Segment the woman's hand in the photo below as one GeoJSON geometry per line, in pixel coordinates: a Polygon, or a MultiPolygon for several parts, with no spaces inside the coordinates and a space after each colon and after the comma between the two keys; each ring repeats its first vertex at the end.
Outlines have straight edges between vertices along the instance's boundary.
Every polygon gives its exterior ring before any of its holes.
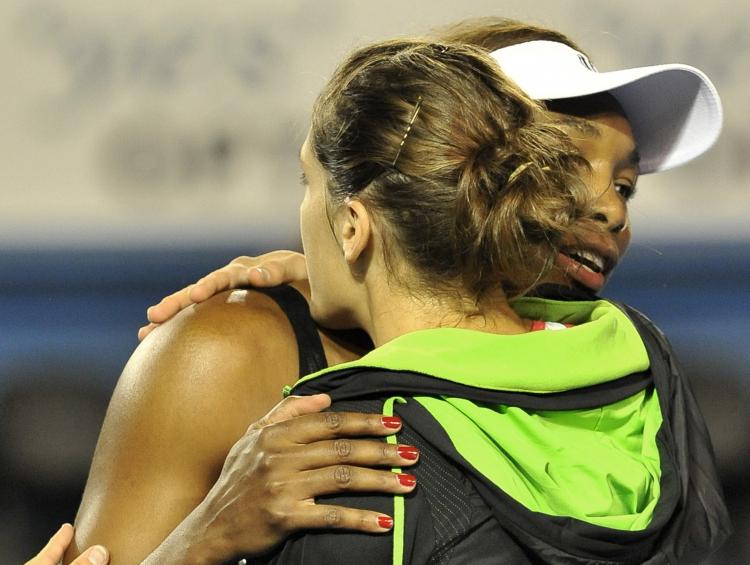
{"type": "MultiPolygon", "coordinates": [[[[28,561],[25,565],[57,565],[60,561],[73,538],[74,532],[73,526],[69,524],[64,524],[52,537],[47,544],[40,552],[37,556],[28,561]]],[[[106,565],[109,561],[109,555],[106,549],[102,546],[97,545],[89,548],[78,556],[70,565],[106,565]]]]}
{"type": "Polygon", "coordinates": [[[162,299],[158,304],[150,307],[147,311],[147,317],[150,323],[139,330],[138,335],[139,340],[143,340],[155,327],[166,321],[191,304],[202,302],[222,291],[242,287],[269,287],[307,279],[305,260],[302,254],[291,251],[275,251],[256,257],[242,256],[234,259],[227,265],[205,276],[195,283],[162,299]]]}
{"type": "Polygon", "coordinates": [[[315,503],[315,497],[326,494],[357,491],[402,494],[410,492],[416,486],[413,475],[373,467],[400,467],[415,464],[419,452],[411,446],[389,444],[378,440],[349,438],[382,437],[398,432],[401,426],[400,419],[376,414],[321,412],[331,403],[328,395],[320,394],[307,397],[289,397],[277,405],[268,415],[249,427],[247,432],[231,449],[219,478],[204,500],[177,529],[180,535],[162,544],[163,554],[155,553],[145,563],[166,562],[166,555],[173,556],[171,545],[180,545],[183,551],[198,562],[205,558],[219,561],[239,555],[256,556],[264,554],[297,530],[338,528],[373,533],[390,531],[393,523],[392,517],[366,510],[315,503]]]}

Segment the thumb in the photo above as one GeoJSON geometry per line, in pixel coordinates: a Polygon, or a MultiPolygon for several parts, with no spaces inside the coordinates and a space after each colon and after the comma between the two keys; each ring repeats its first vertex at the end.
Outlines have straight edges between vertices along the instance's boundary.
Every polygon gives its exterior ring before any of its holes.
{"type": "Polygon", "coordinates": [[[290,396],[284,399],[273,408],[263,417],[249,427],[252,429],[258,429],[273,424],[292,419],[299,416],[321,412],[330,406],[331,402],[330,396],[326,394],[317,394],[308,396],[290,396]]]}
{"type": "Polygon", "coordinates": [[[90,548],[85,551],[69,565],[107,565],[109,562],[109,554],[105,547],[98,545],[90,548]]]}

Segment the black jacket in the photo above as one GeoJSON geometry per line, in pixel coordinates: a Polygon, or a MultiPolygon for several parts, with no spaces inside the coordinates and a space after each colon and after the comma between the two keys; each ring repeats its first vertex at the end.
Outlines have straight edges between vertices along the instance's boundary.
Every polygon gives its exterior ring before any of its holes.
{"type": "MultiPolygon", "coordinates": [[[[330,372],[294,386],[293,394],[329,393],[334,401],[332,410],[382,412],[385,399],[400,396],[407,400],[392,407],[405,423],[397,441],[417,446],[421,452],[420,463],[409,470],[417,476],[418,488],[406,498],[402,530],[380,536],[334,531],[299,533],[262,562],[279,563],[354,563],[361,565],[397,562],[434,564],[485,563],[655,564],[698,563],[721,544],[732,531],[715,469],[710,439],[690,386],[677,364],[666,338],[647,318],[632,308],[619,304],[635,325],[648,353],[650,369],[598,385],[552,394],[481,390],[418,374],[408,375],[385,370],[354,369],[330,372]],[[612,403],[641,391],[654,389],[659,398],[663,422],[657,434],[661,468],[661,495],[647,528],[630,532],[595,525],[577,519],[531,511],[499,489],[461,455],[431,413],[411,398],[422,395],[458,397],[491,404],[501,404],[537,410],[570,410],[612,403]]],[[[371,509],[393,516],[394,498],[386,495],[349,495],[324,497],[319,502],[371,509]]]]}

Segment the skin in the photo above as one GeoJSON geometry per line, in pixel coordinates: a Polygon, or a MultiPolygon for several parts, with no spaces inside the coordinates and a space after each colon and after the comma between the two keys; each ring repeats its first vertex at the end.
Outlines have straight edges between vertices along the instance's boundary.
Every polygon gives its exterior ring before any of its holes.
{"type": "Polygon", "coordinates": [[[604,112],[587,117],[583,128],[568,127],[568,132],[592,168],[586,180],[594,200],[595,218],[604,228],[604,232],[589,232],[582,243],[570,243],[557,258],[554,269],[548,276],[547,281],[563,284],[575,284],[597,293],[603,288],[612,272],[626,252],[631,239],[627,205],[634,194],[638,175],[638,158],[633,134],[627,119],[619,112],[604,112]],[[584,248],[604,257],[605,271],[597,273],[570,257],[571,252],[584,248]]]}
{"type": "MultiPolygon", "coordinates": [[[[64,553],[73,539],[74,532],[73,527],[69,524],[64,524],[50,539],[46,546],[34,557],[30,560],[24,565],[57,565],[63,557],[64,553]]],[[[101,546],[95,546],[86,550],[72,562],[72,565],[106,565],[109,561],[109,554],[107,549],[101,546]]]]}
{"type": "MultiPolygon", "coordinates": [[[[333,427],[322,413],[329,403],[302,399],[302,408],[289,407],[290,398],[270,415],[266,415],[280,397],[281,386],[294,382],[298,372],[296,344],[290,323],[271,299],[250,290],[219,294],[193,309],[186,310],[143,342],[132,356],[115,389],[102,429],[76,522],[76,538],[67,555],[68,561],[94,539],[110,548],[112,563],[147,563],[209,563],[231,558],[237,551],[255,553],[269,549],[299,527],[348,527],[376,533],[389,530],[381,526],[375,513],[356,510],[339,511],[333,518],[323,511],[313,520],[308,515],[315,496],[329,492],[368,489],[394,493],[409,492],[387,467],[412,465],[416,460],[372,440],[352,446],[349,437],[382,436],[396,432],[371,415],[345,415],[345,423],[333,427]],[[252,469],[252,483],[243,485],[246,498],[227,510],[227,500],[235,500],[231,486],[240,486],[237,477],[252,469]],[[237,524],[245,525],[243,543],[229,547],[221,541],[227,538],[238,540],[237,524]]],[[[325,332],[321,332],[328,363],[339,363],[354,356],[325,332]]]]}
{"type": "MultiPolygon", "coordinates": [[[[332,430],[319,412],[327,406],[325,400],[277,410],[276,416],[268,417],[283,387],[298,378],[297,345],[289,321],[271,299],[251,290],[220,292],[179,312],[170,323],[142,331],[149,335],[134,353],[118,382],[104,423],[76,523],[76,537],[65,562],[96,541],[110,548],[112,563],[216,563],[240,553],[258,554],[266,552],[299,528],[342,527],[376,533],[388,531],[374,514],[352,509],[337,509],[332,513],[315,508],[314,498],[323,493],[367,488],[380,492],[407,492],[388,467],[414,464],[393,450],[384,452],[382,443],[355,439],[359,435],[380,436],[395,432],[367,415],[347,415],[348,424],[332,430]]],[[[294,284],[311,301],[314,314],[326,325],[364,328],[378,345],[404,332],[445,323],[509,333],[526,331],[528,321],[517,318],[500,293],[489,297],[478,312],[467,312],[465,305],[432,300],[427,308],[409,303],[408,293],[392,292],[381,283],[384,279],[377,228],[356,200],[336,210],[333,233],[321,213],[318,172],[304,149],[302,153],[306,176],[316,178],[301,207],[305,250],[321,249],[321,257],[308,257],[313,288],[300,281],[294,284]],[[393,311],[401,314],[393,325],[393,311]]],[[[607,228],[601,235],[587,237],[584,247],[607,255],[608,269],[600,278],[605,280],[626,250],[630,237],[626,206],[638,169],[630,158],[636,146],[626,120],[616,112],[590,116],[596,133],[577,136],[585,157],[591,162],[593,174],[586,179],[595,197],[596,218],[607,228]]],[[[300,256],[279,252],[250,265],[241,261],[168,298],[150,312],[152,321],[163,321],[176,307],[236,284],[275,284],[306,275],[300,256]]],[[[319,332],[329,366],[354,359],[366,352],[343,335],[320,327],[319,332]]],[[[560,260],[547,279],[599,290],[581,265],[560,260]]]]}
{"type": "Polygon", "coordinates": [[[259,555],[297,529],[330,528],[359,529],[372,533],[383,533],[392,526],[392,517],[333,506],[316,504],[309,491],[326,494],[343,490],[405,493],[413,489],[414,476],[405,473],[364,473],[356,467],[340,464],[330,469],[325,468],[334,452],[339,462],[375,465],[385,456],[395,465],[397,461],[416,459],[416,449],[409,447],[415,457],[403,457],[397,447],[369,440],[361,440],[355,446],[350,437],[385,435],[400,427],[400,420],[375,414],[315,413],[331,405],[327,394],[302,398],[288,397],[259,422],[253,424],[229,452],[221,476],[206,498],[160,546],[141,563],[209,563],[224,562],[239,552],[243,555],[259,555]],[[257,506],[257,498],[265,496],[271,501],[260,513],[251,511],[257,506]],[[242,540],[241,544],[227,544],[226,540],[242,540]],[[400,484],[401,478],[412,483],[409,487],[400,484]],[[307,487],[300,492],[295,486],[307,487]]]}
{"type": "Polygon", "coordinates": [[[399,281],[395,280],[390,274],[385,257],[383,241],[377,220],[357,198],[348,199],[338,207],[329,220],[325,171],[315,157],[308,140],[303,144],[300,155],[305,181],[305,195],[300,208],[300,228],[306,259],[311,290],[311,314],[318,323],[328,326],[363,329],[377,347],[401,335],[420,329],[447,326],[506,334],[526,333],[532,322],[520,318],[509,306],[503,292],[499,288],[489,293],[476,306],[470,296],[463,302],[428,293],[415,295],[413,281],[418,279],[407,264],[401,261],[399,281]]]}
{"type": "MultiPolygon", "coordinates": [[[[586,244],[609,258],[609,267],[602,277],[594,277],[584,274],[582,265],[559,258],[555,269],[549,273],[544,281],[567,285],[579,285],[593,292],[599,292],[627,250],[631,239],[631,229],[628,217],[628,204],[634,195],[638,174],[636,144],[629,124],[622,112],[614,110],[585,116],[586,127],[574,126],[568,127],[569,134],[574,138],[582,153],[591,165],[591,174],[586,180],[595,201],[596,219],[604,224],[610,236],[591,233],[587,234],[586,244]]],[[[308,279],[304,255],[291,251],[274,251],[259,257],[240,256],[227,265],[207,275],[195,283],[168,296],[147,310],[148,324],[140,329],[138,336],[141,341],[154,329],[187,307],[204,301],[224,290],[246,287],[264,287],[303,281],[308,279]]]]}

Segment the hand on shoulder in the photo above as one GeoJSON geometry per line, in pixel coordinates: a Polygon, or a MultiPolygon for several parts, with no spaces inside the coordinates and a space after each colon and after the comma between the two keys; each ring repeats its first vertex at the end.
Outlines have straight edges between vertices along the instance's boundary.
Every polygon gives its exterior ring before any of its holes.
{"type": "Polygon", "coordinates": [[[236,258],[227,265],[210,273],[196,282],[164,298],[158,303],[147,310],[148,325],[141,328],[138,333],[139,340],[143,340],[154,328],[168,320],[184,309],[193,304],[202,302],[223,291],[244,287],[268,287],[307,279],[305,260],[304,256],[296,252],[283,250],[271,252],[257,257],[242,256],[236,258]]]}

